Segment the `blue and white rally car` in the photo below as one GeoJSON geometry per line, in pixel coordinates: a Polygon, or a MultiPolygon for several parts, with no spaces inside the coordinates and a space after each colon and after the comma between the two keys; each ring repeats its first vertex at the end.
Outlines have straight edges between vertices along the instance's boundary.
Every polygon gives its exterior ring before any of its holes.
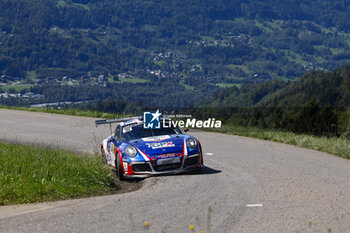
{"type": "MultiPolygon", "coordinates": [[[[161,127],[158,129],[145,129],[142,117],[133,117],[131,118],[124,118],[108,120],[102,120],[96,121],[96,125],[104,124],[119,123],[113,134],[104,140],[101,145],[102,159],[106,163],[116,172],[119,179],[132,178],[141,178],[153,175],[179,173],[187,171],[200,170],[203,166],[203,159],[201,145],[197,139],[191,136],[182,133],[179,128],[172,126],[171,122],[169,127],[161,127]]],[[[161,121],[172,121],[169,119],[161,118],[161,121]]]]}

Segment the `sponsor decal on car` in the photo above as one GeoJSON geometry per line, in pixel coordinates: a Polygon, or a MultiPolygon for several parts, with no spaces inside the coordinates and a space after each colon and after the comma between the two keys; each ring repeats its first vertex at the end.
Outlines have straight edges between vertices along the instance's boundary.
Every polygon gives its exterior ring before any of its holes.
{"type": "Polygon", "coordinates": [[[111,161],[111,157],[108,152],[107,154],[106,152],[106,159],[107,161],[111,161]]]}
{"type": "Polygon", "coordinates": [[[128,171],[128,163],[123,162],[123,166],[125,171],[128,171]]]}
{"type": "Polygon", "coordinates": [[[152,137],[143,138],[141,139],[145,142],[150,142],[161,141],[170,139],[170,136],[168,135],[160,135],[162,136],[158,136],[152,137]]]}
{"type": "Polygon", "coordinates": [[[156,156],[154,156],[153,155],[152,160],[163,159],[169,158],[180,157],[182,156],[182,153],[175,153],[177,154],[173,153],[169,153],[171,154],[163,154],[156,156]]]}
{"type": "Polygon", "coordinates": [[[175,157],[176,155],[173,153],[169,154],[166,154],[158,155],[158,159],[171,158],[175,157]]]}
{"type": "Polygon", "coordinates": [[[147,143],[145,144],[149,147],[148,148],[156,149],[163,148],[171,147],[175,147],[175,144],[171,141],[167,142],[163,142],[151,143],[147,143]]]}

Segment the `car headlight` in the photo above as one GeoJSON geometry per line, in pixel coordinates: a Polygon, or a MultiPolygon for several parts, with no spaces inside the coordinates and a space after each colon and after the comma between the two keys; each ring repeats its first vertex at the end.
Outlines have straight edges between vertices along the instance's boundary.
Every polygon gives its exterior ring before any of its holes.
{"type": "Polygon", "coordinates": [[[125,149],[125,154],[131,157],[135,157],[138,153],[136,148],[134,146],[128,145],[125,149]]]}
{"type": "Polygon", "coordinates": [[[187,146],[191,149],[195,149],[197,146],[197,140],[193,138],[188,138],[186,141],[187,146]]]}

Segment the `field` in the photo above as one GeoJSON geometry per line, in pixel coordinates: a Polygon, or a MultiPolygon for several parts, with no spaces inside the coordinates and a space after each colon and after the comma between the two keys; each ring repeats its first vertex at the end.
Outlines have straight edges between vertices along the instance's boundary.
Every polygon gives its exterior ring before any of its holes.
{"type": "Polygon", "coordinates": [[[119,77],[119,81],[121,82],[134,83],[147,83],[148,81],[144,79],[138,78],[137,77],[127,78],[119,77]]]}
{"type": "Polygon", "coordinates": [[[24,89],[27,89],[33,86],[32,84],[20,84],[16,85],[9,85],[1,86],[1,89],[5,91],[8,91],[9,89],[13,89],[17,91],[18,92],[24,89]]]}

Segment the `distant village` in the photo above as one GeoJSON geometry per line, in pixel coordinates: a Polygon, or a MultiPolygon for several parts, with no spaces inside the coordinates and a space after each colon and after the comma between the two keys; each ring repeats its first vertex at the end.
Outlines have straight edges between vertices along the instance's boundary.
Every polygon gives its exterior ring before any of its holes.
{"type": "MultiPolygon", "coordinates": [[[[143,82],[147,82],[147,78],[141,77],[134,72],[130,71],[116,74],[112,76],[108,75],[91,72],[81,75],[70,75],[62,72],[62,75],[50,75],[50,72],[37,74],[30,78],[23,78],[13,77],[6,75],[0,75],[0,98],[14,98],[39,100],[44,96],[32,93],[27,91],[31,86],[48,84],[66,86],[84,86],[88,85],[97,86],[105,86],[109,83],[118,83],[128,82],[132,83],[143,82]]],[[[184,74],[188,74],[194,72],[201,72],[203,68],[201,64],[187,64],[187,66],[182,66],[187,59],[186,55],[182,52],[162,51],[153,51],[148,54],[156,65],[151,68],[147,68],[142,71],[160,79],[182,78],[184,74]],[[170,70],[163,70],[165,67],[171,67],[170,70]],[[172,64],[169,66],[163,66],[163,64],[172,64]]],[[[212,38],[197,40],[187,40],[186,43],[198,46],[224,46],[225,43],[230,43],[230,41],[213,40],[212,38]]],[[[236,36],[232,36],[231,39],[238,40],[243,40],[248,43],[252,42],[252,38],[246,35],[241,34],[236,36]]],[[[315,63],[310,63],[304,66],[304,70],[317,70],[319,64],[315,63]]],[[[257,73],[250,74],[251,79],[255,79],[260,78],[261,74],[257,73]]],[[[239,76],[245,73],[236,68],[238,77],[239,76]]],[[[206,80],[209,80],[209,77],[201,77],[206,80]]],[[[219,83],[225,80],[215,80],[219,83]]],[[[50,71],[50,67],[46,70],[50,71]]]]}
{"type": "Polygon", "coordinates": [[[28,99],[35,100],[39,100],[43,98],[43,95],[39,94],[35,94],[31,92],[28,92],[23,94],[19,93],[2,93],[0,94],[0,98],[10,98],[10,97],[14,98],[18,98],[24,100],[30,100],[28,99]]]}
{"type": "MultiPolygon", "coordinates": [[[[0,97],[7,98],[11,97],[15,98],[30,99],[40,99],[42,95],[36,95],[30,92],[20,91],[21,90],[36,85],[42,85],[46,84],[68,86],[83,86],[87,85],[98,86],[104,86],[108,83],[123,82],[138,82],[132,79],[141,79],[144,77],[135,77],[134,72],[125,72],[110,76],[102,74],[98,74],[91,72],[87,72],[86,74],[75,77],[71,77],[67,75],[63,75],[59,78],[58,75],[35,75],[35,78],[24,78],[12,77],[8,75],[0,75],[0,97]]],[[[185,55],[180,52],[175,53],[169,51],[165,52],[151,52],[150,55],[154,62],[163,62],[171,60],[171,62],[176,64],[185,59],[185,55]]],[[[178,72],[162,70],[158,68],[148,68],[143,71],[149,74],[162,79],[178,78],[179,76],[178,72]]],[[[200,65],[192,65],[188,71],[191,72],[197,71],[202,69],[200,65]]],[[[178,66],[174,65],[176,69],[178,66]]]]}

